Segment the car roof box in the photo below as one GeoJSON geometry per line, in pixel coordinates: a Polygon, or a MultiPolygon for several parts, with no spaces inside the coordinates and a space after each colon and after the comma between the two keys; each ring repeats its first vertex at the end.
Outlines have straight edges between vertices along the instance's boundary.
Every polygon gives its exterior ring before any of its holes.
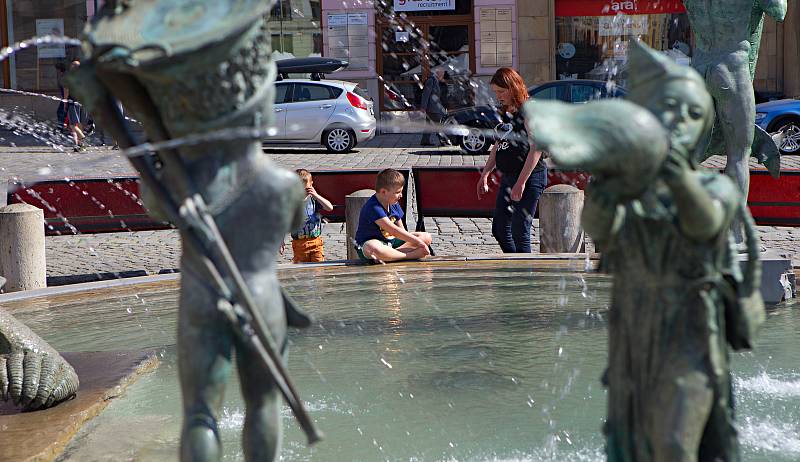
{"type": "Polygon", "coordinates": [[[306,58],[299,58],[285,59],[276,61],[277,70],[279,79],[288,78],[289,73],[311,74],[312,80],[319,80],[324,78],[324,74],[336,72],[345,68],[349,65],[348,61],[338,59],[322,57],[308,57],[306,58]]]}

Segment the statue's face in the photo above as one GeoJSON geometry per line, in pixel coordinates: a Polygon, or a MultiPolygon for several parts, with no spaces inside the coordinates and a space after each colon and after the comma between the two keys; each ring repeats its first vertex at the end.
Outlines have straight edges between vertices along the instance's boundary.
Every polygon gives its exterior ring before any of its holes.
{"type": "Polygon", "coordinates": [[[694,81],[681,79],[669,81],[661,90],[652,101],[653,105],[650,109],[660,120],[663,126],[668,129],[673,146],[685,148],[682,152],[691,153],[697,145],[706,127],[707,118],[711,116],[713,105],[711,98],[704,85],[694,81]]]}

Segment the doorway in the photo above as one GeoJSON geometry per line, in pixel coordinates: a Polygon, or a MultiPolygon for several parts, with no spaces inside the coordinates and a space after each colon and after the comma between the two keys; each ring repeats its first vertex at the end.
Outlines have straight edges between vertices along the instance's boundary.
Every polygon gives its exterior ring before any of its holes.
{"type": "Polygon", "coordinates": [[[475,68],[472,46],[474,42],[474,21],[470,14],[453,16],[411,17],[408,21],[391,24],[379,24],[378,63],[379,84],[383,87],[379,97],[382,111],[419,111],[424,83],[437,68],[444,68],[446,72],[442,95],[446,107],[450,110],[473,105],[474,97],[469,80],[475,68]]]}

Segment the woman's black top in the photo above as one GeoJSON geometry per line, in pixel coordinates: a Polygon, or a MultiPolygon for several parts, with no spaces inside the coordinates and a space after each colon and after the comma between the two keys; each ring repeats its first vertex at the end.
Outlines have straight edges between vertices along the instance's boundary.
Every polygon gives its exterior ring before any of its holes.
{"type": "MultiPolygon", "coordinates": [[[[524,118],[520,110],[512,114],[506,113],[502,114],[502,122],[495,127],[497,148],[496,153],[496,167],[505,177],[516,178],[520,175],[530,150],[530,144],[527,130],[524,118]]],[[[533,171],[544,169],[544,165],[540,158],[533,171]]]]}

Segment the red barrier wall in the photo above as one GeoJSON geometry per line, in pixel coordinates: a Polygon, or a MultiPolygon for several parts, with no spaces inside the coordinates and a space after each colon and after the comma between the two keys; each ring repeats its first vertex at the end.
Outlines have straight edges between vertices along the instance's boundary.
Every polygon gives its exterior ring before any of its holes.
{"type": "MultiPolygon", "coordinates": [[[[170,225],[149,217],[139,198],[138,178],[133,177],[101,178],[47,179],[28,186],[9,180],[7,203],[29,203],[44,210],[47,235],[169,229],[170,225]]],[[[477,199],[476,186],[480,173],[479,167],[413,167],[417,200],[418,223],[423,223],[418,217],[491,217],[497,193],[496,184],[482,200],[477,199]]],[[[758,225],[789,226],[800,226],[800,169],[782,170],[781,179],[773,179],[765,170],[752,170],[748,205],[758,225]]],[[[345,218],[344,208],[346,195],[361,189],[373,189],[378,169],[363,170],[323,171],[312,172],[316,190],[334,204],[334,211],[322,213],[330,222],[343,222],[345,218]]],[[[584,189],[590,178],[586,173],[551,170],[548,176],[549,186],[565,183],[584,189]]],[[[409,184],[409,170],[400,170],[406,180],[406,192],[409,184]]],[[[401,202],[401,207],[407,212],[407,192],[401,202]]]]}
{"type": "Polygon", "coordinates": [[[7,203],[27,203],[43,209],[46,223],[46,234],[51,235],[168,229],[171,225],[149,217],[139,197],[138,177],[118,177],[116,178],[96,178],[52,179],[39,181],[32,185],[26,185],[9,179],[7,203]]]}
{"type": "MultiPolygon", "coordinates": [[[[168,229],[172,226],[149,216],[139,197],[139,181],[137,177],[95,178],[82,177],[66,180],[62,178],[41,180],[29,186],[10,179],[8,188],[7,203],[27,203],[43,209],[46,223],[46,235],[76,234],[81,233],[86,234],[112,232],[168,229]]],[[[334,211],[321,213],[330,222],[343,222],[345,218],[345,196],[360,189],[374,189],[375,180],[380,170],[376,169],[325,171],[312,172],[315,187],[319,193],[331,201],[334,206],[334,211]]],[[[399,170],[404,175],[407,191],[410,170],[399,170]]],[[[407,194],[399,203],[405,212],[407,208],[407,194]]]]}
{"type": "Polygon", "coordinates": [[[758,170],[751,171],[751,178],[748,204],[757,224],[762,225],[785,226],[800,226],[800,170],[795,169],[789,170],[781,170],[781,177],[777,179],[772,178],[766,171],[758,170]]]}

